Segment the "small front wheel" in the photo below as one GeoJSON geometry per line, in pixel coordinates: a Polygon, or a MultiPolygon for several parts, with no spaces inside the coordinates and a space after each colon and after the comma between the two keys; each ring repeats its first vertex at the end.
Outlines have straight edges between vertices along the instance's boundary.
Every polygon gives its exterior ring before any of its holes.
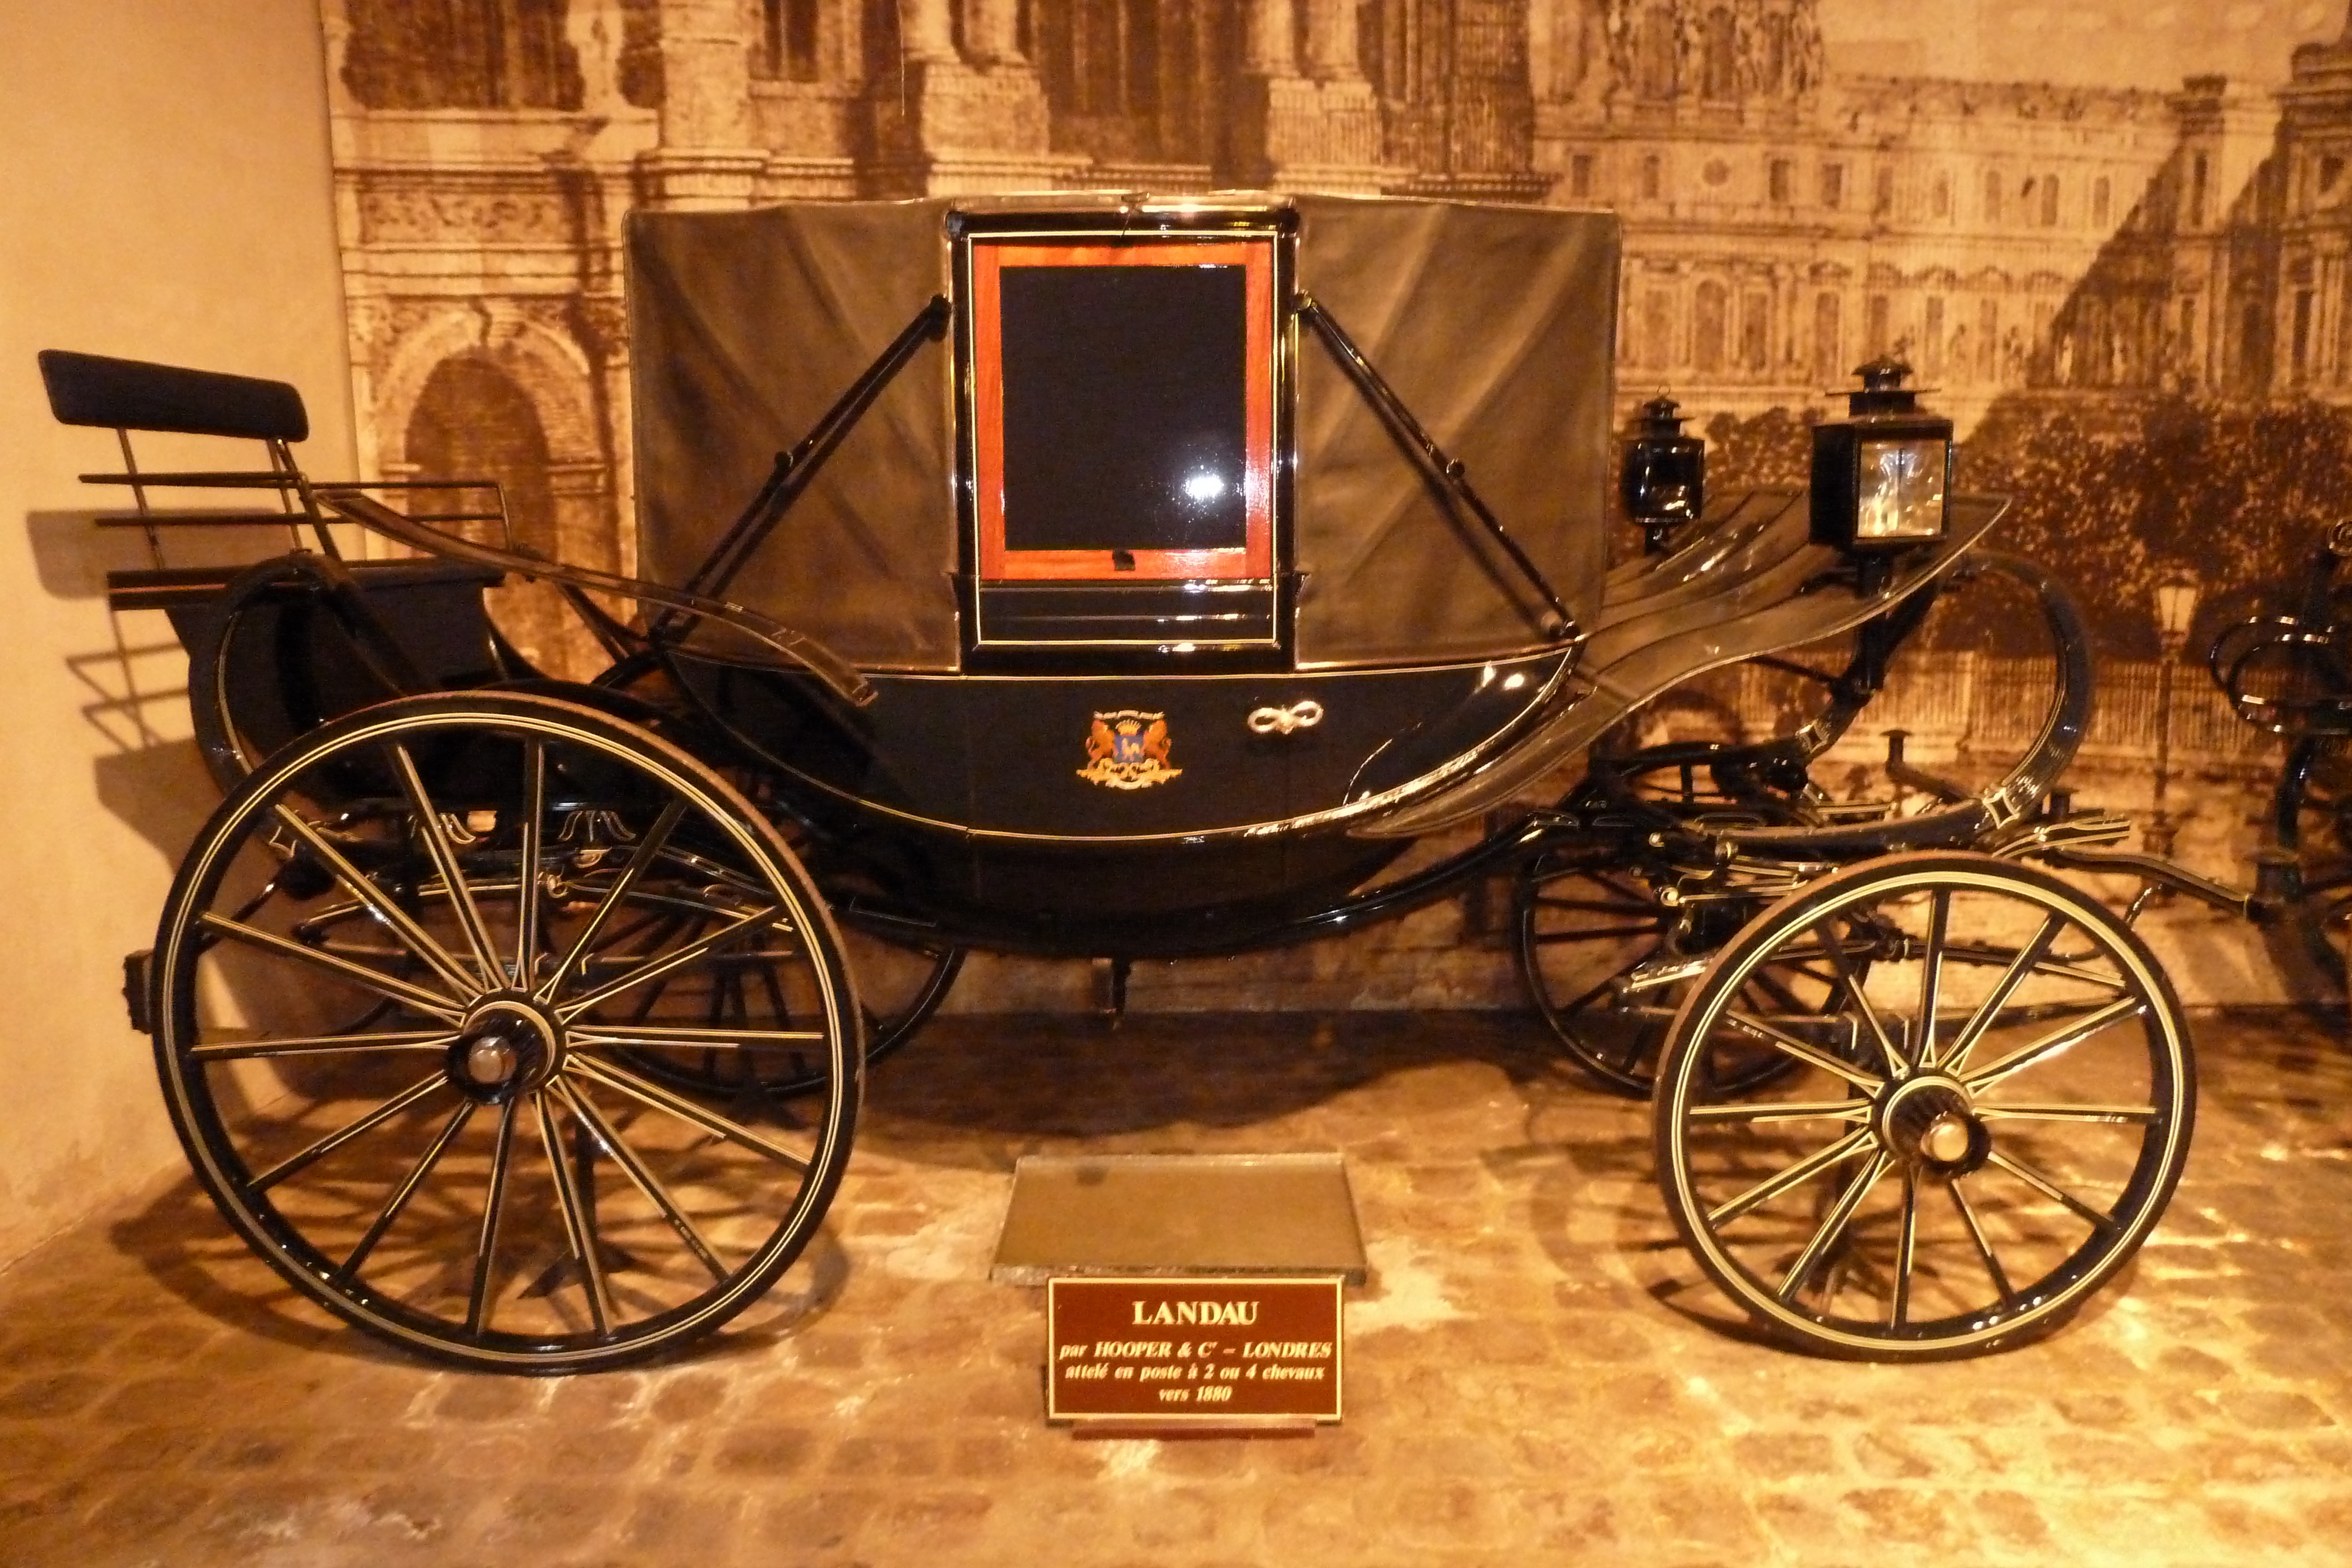
{"type": "Polygon", "coordinates": [[[1974,853],[1889,856],[1830,875],[1772,905],[1732,938],[1685,1000],[1664,1040],[1654,1119],[1659,1179],[1679,1232],[1707,1275],[1752,1316],[1808,1349],[1862,1359],[1925,1359],[1979,1354],[2050,1325],[2091,1296],[2130,1259],[2161,1216],[2186,1162],[2195,1084],[2187,1023],[2157,962],[2142,941],[2098,902],[2046,873],[1974,853]],[[1726,1071],[1763,1047],[1780,1055],[1790,1071],[1767,1080],[1726,1071]]]}

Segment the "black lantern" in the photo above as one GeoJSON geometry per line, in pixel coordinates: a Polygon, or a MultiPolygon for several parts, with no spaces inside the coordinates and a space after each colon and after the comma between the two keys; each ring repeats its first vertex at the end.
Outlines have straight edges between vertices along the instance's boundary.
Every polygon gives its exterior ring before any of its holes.
{"type": "Polygon", "coordinates": [[[1645,551],[1662,553],[1674,529],[1700,517],[1705,506],[1705,444],[1700,438],[1684,435],[1676,402],[1664,394],[1643,406],[1642,423],[1625,445],[1621,479],[1622,496],[1628,515],[1643,529],[1645,551]]]}
{"type": "Polygon", "coordinates": [[[1850,394],[1849,418],[1822,423],[1814,432],[1811,489],[1811,538],[1864,556],[1882,555],[1942,539],[1947,532],[1953,476],[1953,422],[1919,409],[1916,392],[1903,387],[1911,367],[1887,356],[1858,368],[1864,389],[1850,394]]]}

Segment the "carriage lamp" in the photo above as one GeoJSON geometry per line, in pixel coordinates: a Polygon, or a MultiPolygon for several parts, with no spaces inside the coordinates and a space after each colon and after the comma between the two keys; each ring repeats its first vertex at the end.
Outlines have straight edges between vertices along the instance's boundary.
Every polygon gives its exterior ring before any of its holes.
{"type": "Polygon", "coordinates": [[[1663,553],[1674,530],[1701,516],[1705,503],[1705,444],[1702,439],[1683,434],[1677,402],[1663,394],[1643,406],[1641,423],[1625,445],[1621,478],[1622,497],[1628,515],[1643,530],[1645,552],[1663,553]]]}
{"type": "Polygon", "coordinates": [[[1953,422],[1920,409],[1917,392],[1904,386],[1911,367],[1889,356],[1857,368],[1864,390],[1849,393],[1849,416],[1815,426],[1811,486],[1811,538],[1868,559],[1940,540],[1947,531],[1954,464],[1953,422]]]}

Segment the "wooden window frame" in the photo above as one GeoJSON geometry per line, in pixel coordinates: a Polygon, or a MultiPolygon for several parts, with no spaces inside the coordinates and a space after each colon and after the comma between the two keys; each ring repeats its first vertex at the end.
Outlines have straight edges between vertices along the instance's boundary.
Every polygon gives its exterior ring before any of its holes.
{"type": "Polygon", "coordinates": [[[973,236],[970,252],[974,507],[981,581],[1132,582],[1269,579],[1274,575],[1274,530],[1276,340],[1274,302],[1275,237],[1217,235],[1118,240],[973,236]],[[1005,543],[1003,394],[1001,273],[1008,262],[1016,267],[1241,266],[1244,268],[1244,545],[1237,549],[1171,550],[1012,549],[1005,543]]]}

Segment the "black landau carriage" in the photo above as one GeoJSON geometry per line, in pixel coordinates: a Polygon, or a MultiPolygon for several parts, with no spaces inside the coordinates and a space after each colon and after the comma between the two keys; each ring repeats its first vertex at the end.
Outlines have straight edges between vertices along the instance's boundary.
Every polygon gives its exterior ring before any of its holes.
{"type": "Polygon", "coordinates": [[[226,798],[193,845],[129,991],[191,1161],[229,1222],[294,1285],[348,1321],[428,1355],[484,1369],[562,1373],[642,1359],[714,1329],[774,1282],[815,1231],[847,1159],[865,1064],[921,1022],[968,947],[1110,959],[1220,954],[1341,932],[1500,876],[1516,881],[1521,962],[1550,1030],[1606,1087],[1654,1095],[1661,1188],[1699,1264],[1746,1312],[1804,1347],[1875,1358],[1967,1354],[2052,1323],[2113,1276],[2155,1225],[2183,1166],[2194,1096],[2188,1032],[2163,975],[2123,919],[2028,860],[2131,871],[2119,818],[2074,812],[2050,793],[2088,718],[2087,647],[2066,595],[2031,566],[1976,550],[2001,507],[1953,494],[1949,436],[1883,363],[1820,436],[1814,489],[1703,500],[1696,453],[1662,404],[1620,473],[1610,427],[1619,229],[1609,215],[1391,200],[1057,198],[837,204],[633,219],[630,276],[639,579],[479,543],[504,517],[483,485],[321,483],[295,466],[302,404],[286,385],[58,352],[43,357],[56,413],[68,423],[259,439],[266,468],[168,475],[126,468],[140,528],[285,521],[297,549],[233,572],[164,565],[115,576],[115,604],[168,610],[188,647],[197,736],[226,798]],[[1833,800],[1807,771],[1863,708],[1944,585],[1975,573],[2039,603],[2060,672],[2040,738],[2005,778],[1974,791],[1892,762],[1907,804],[1833,800]],[[1776,737],[1679,740],[1653,723],[1661,693],[1755,660],[1819,699],[1776,737]],[[557,584],[612,655],[593,684],[550,679],[497,633],[481,594],[504,574],[557,584]],[[166,514],[147,493],[173,485],[274,492],[278,512],[166,514]],[[1609,565],[1610,489],[1618,482],[1654,548],[1609,565]],[[396,560],[340,558],[334,518],[423,553],[396,560]]]}

